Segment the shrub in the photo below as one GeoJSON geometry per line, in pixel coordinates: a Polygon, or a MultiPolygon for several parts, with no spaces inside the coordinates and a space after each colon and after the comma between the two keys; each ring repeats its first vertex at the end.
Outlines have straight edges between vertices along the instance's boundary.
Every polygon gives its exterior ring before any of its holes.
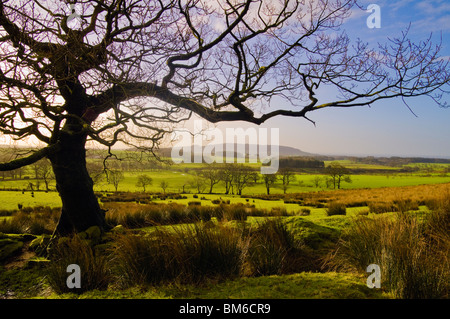
{"type": "Polygon", "coordinates": [[[239,276],[246,251],[245,243],[242,239],[239,231],[233,228],[220,226],[212,228],[202,227],[195,225],[185,229],[178,234],[179,238],[183,238],[183,244],[177,247],[183,249],[183,252],[189,255],[182,256],[189,261],[183,261],[185,277],[189,282],[199,282],[205,277],[210,278],[227,279],[239,276]],[[192,232],[192,236],[188,235],[192,232]]]}
{"type": "Polygon", "coordinates": [[[326,210],[327,216],[340,215],[346,215],[346,207],[344,204],[337,202],[333,202],[329,203],[328,207],[326,210]]]}
{"type": "Polygon", "coordinates": [[[200,220],[206,222],[206,221],[210,221],[213,215],[213,209],[210,207],[203,207],[200,209],[199,216],[200,220]]]}
{"type": "Polygon", "coordinates": [[[289,215],[286,209],[287,208],[281,207],[272,207],[270,212],[270,216],[287,216],[289,215]]]}
{"type": "Polygon", "coordinates": [[[177,205],[168,205],[163,212],[163,218],[164,224],[177,224],[181,222],[186,219],[185,217],[186,215],[184,209],[184,207],[181,207],[177,205]]]}
{"type": "Polygon", "coordinates": [[[222,221],[224,217],[224,212],[226,209],[226,205],[224,204],[220,204],[220,205],[213,207],[213,208],[211,213],[213,218],[214,216],[218,221],[222,221]]]}
{"type": "Polygon", "coordinates": [[[161,241],[154,240],[147,236],[133,235],[128,234],[126,235],[119,234],[114,240],[113,259],[113,272],[118,279],[118,283],[124,286],[129,286],[147,283],[153,283],[158,282],[164,279],[170,271],[169,266],[172,264],[166,262],[165,257],[169,249],[169,243],[163,246],[161,241]]]}

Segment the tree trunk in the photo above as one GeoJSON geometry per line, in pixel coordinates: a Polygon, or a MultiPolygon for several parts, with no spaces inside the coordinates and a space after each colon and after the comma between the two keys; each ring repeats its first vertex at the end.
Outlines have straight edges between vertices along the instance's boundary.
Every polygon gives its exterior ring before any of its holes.
{"type": "Polygon", "coordinates": [[[61,145],[59,150],[49,156],[53,169],[56,181],[56,186],[62,201],[62,208],[61,215],[55,233],[62,236],[70,234],[74,232],[81,232],[92,226],[99,226],[101,230],[106,230],[106,224],[103,210],[101,210],[93,189],[93,182],[89,175],[86,165],[86,152],[85,148],[86,138],[86,134],[74,133],[73,129],[69,134],[62,129],[59,141],[61,145]]]}

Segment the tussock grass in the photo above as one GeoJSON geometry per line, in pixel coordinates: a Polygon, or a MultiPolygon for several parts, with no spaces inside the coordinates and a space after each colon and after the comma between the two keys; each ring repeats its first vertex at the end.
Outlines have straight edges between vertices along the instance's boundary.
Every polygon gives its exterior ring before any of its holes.
{"type": "Polygon", "coordinates": [[[73,235],[75,236],[62,238],[57,242],[53,244],[49,254],[50,263],[45,272],[50,287],[57,293],[81,293],[97,289],[102,290],[106,289],[112,280],[107,256],[97,251],[86,241],[81,239],[78,235],[73,235]],[[70,274],[67,271],[67,267],[72,264],[77,264],[80,268],[80,277],[81,288],[74,289],[70,289],[67,284],[67,279],[70,274]]]}
{"type": "Polygon", "coordinates": [[[251,276],[278,275],[292,273],[305,270],[308,256],[303,249],[302,245],[294,236],[291,231],[279,218],[267,220],[249,228],[243,224],[239,226],[231,226],[226,223],[215,223],[211,222],[181,225],[177,227],[160,227],[145,236],[141,235],[119,235],[114,240],[113,259],[114,271],[120,278],[121,285],[125,287],[135,284],[155,284],[173,282],[187,284],[197,284],[206,279],[217,280],[231,279],[242,276],[251,276]]]}
{"type": "Polygon", "coordinates": [[[328,264],[332,264],[337,269],[364,272],[369,264],[378,264],[381,269],[382,287],[398,298],[448,298],[448,293],[450,278],[449,256],[450,246],[450,200],[446,199],[439,209],[431,212],[423,219],[418,215],[399,213],[393,216],[389,215],[378,216],[371,218],[361,216],[357,217],[349,228],[345,230],[336,250],[329,257],[328,264]]]}
{"type": "Polygon", "coordinates": [[[347,211],[347,210],[346,206],[342,203],[338,202],[332,202],[330,203],[329,203],[328,207],[326,210],[326,212],[327,216],[342,215],[346,215],[347,211]]]}
{"type": "Polygon", "coordinates": [[[127,228],[138,228],[162,225],[169,225],[185,223],[194,223],[200,221],[206,222],[214,218],[220,221],[229,221],[233,220],[246,221],[248,216],[258,216],[262,217],[273,216],[288,216],[289,214],[285,208],[260,209],[256,208],[252,205],[239,203],[233,204],[220,203],[219,205],[211,206],[202,206],[200,202],[194,204],[184,205],[175,203],[163,204],[149,204],[143,205],[136,203],[106,203],[102,206],[106,211],[106,220],[108,224],[115,226],[120,224],[127,228]]]}
{"type": "Polygon", "coordinates": [[[215,279],[236,277],[240,274],[244,255],[246,251],[246,243],[239,230],[232,228],[194,224],[195,225],[182,225],[182,227],[158,229],[148,236],[136,235],[119,235],[114,241],[113,259],[114,271],[120,278],[121,285],[126,286],[138,284],[154,284],[165,282],[197,283],[206,278],[211,278],[215,279]]]}
{"type": "Polygon", "coordinates": [[[250,231],[250,239],[247,258],[246,259],[249,267],[248,271],[248,275],[255,276],[280,275],[300,271],[304,269],[303,261],[306,256],[302,243],[296,240],[293,233],[282,220],[277,218],[268,220],[258,224],[257,229],[250,231]]]}
{"type": "Polygon", "coordinates": [[[46,234],[51,234],[56,226],[60,213],[60,209],[40,206],[32,208],[28,207],[12,212],[10,217],[0,220],[0,232],[17,234],[24,233],[28,233],[37,235],[46,234]]]}

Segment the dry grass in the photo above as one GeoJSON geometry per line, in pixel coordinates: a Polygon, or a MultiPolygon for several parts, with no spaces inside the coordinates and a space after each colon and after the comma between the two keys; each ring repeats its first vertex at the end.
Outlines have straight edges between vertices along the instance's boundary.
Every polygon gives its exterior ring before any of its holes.
{"type": "Polygon", "coordinates": [[[62,238],[57,242],[53,244],[49,255],[50,263],[45,271],[48,282],[53,290],[59,293],[73,292],[80,293],[96,289],[102,290],[107,288],[112,279],[108,263],[108,258],[94,249],[90,244],[76,235],[70,237],[62,238]],[[80,277],[81,287],[78,289],[70,289],[67,284],[67,279],[69,275],[66,268],[73,263],[80,267],[80,277]]]}
{"type": "Polygon", "coordinates": [[[237,229],[218,226],[209,227],[205,225],[185,225],[175,228],[158,229],[150,235],[145,236],[139,235],[120,235],[114,240],[113,261],[114,272],[119,278],[120,285],[127,286],[141,284],[155,284],[165,282],[198,283],[205,279],[232,278],[239,275],[242,267],[243,257],[246,251],[246,243],[237,229]]]}
{"type": "Polygon", "coordinates": [[[438,206],[441,198],[446,196],[450,196],[450,183],[442,184],[412,186],[364,189],[351,189],[302,193],[285,195],[284,200],[286,203],[290,202],[297,203],[303,206],[310,206],[320,208],[326,207],[330,203],[339,203],[348,207],[357,207],[368,206],[371,213],[399,212],[413,210],[418,210],[420,206],[426,206],[431,210],[438,206]]]}
{"type": "Polygon", "coordinates": [[[450,199],[447,197],[442,200],[439,208],[431,212],[423,218],[419,215],[400,213],[394,216],[389,215],[377,216],[370,218],[361,216],[355,219],[353,224],[344,233],[336,249],[329,257],[328,264],[342,270],[365,272],[367,266],[371,264],[378,264],[381,269],[382,288],[386,289],[398,298],[448,298],[448,293],[450,278],[449,256],[450,248],[450,199]]]}
{"type": "Polygon", "coordinates": [[[26,207],[20,210],[13,212],[9,218],[0,221],[0,232],[7,233],[28,233],[37,235],[46,234],[51,234],[55,228],[60,215],[60,209],[56,208],[44,207],[40,206],[32,208],[26,207]]]}

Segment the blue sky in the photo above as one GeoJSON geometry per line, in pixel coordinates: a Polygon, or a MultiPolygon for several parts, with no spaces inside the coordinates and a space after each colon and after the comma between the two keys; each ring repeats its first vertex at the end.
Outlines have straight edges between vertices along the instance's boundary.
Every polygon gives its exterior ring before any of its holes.
{"type": "MultiPolygon", "coordinates": [[[[426,156],[450,157],[450,108],[446,109],[440,108],[428,97],[407,100],[415,115],[399,100],[376,103],[371,107],[344,109],[326,109],[321,113],[311,114],[311,118],[316,122],[316,127],[306,122],[293,119],[275,119],[273,125],[281,125],[280,134],[280,144],[287,144],[313,153],[332,154],[371,155],[426,156]]],[[[397,36],[411,24],[409,34],[412,40],[424,40],[432,33],[435,41],[440,41],[441,35],[443,44],[441,55],[450,58],[450,1],[440,0],[417,1],[411,0],[388,1],[362,1],[367,6],[372,3],[381,6],[381,29],[369,29],[365,23],[370,13],[359,10],[350,18],[345,27],[352,38],[360,38],[371,44],[386,41],[387,37],[397,36]]],[[[450,99],[447,95],[446,99],[450,104],[450,99]]]]}
{"type": "MultiPolygon", "coordinates": [[[[278,127],[280,131],[280,145],[292,146],[307,152],[323,154],[339,154],[363,156],[367,155],[380,156],[405,156],[450,157],[450,107],[446,109],[439,107],[428,96],[407,100],[414,114],[399,100],[391,100],[373,104],[371,108],[367,107],[343,109],[326,109],[310,113],[309,117],[316,122],[316,126],[303,119],[280,117],[272,119],[262,126],[266,127],[278,127]]],[[[352,39],[360,38],[372,45],[386,41],[388,37],[398,36],[410,25],[409,37],[414,41],[425,40],[432,32],[434,41],[440,41],[441,35],[443,44],[441,56],[450,57],[450,0],[437,0],[417,1],[413,0],[385,1],[360,1],[366,7],[371,3],[379,5],[381,9],[381,29],[369,29],[365,23],[370,13],[357,9],[345,25],[347,32],[352,39]]],[[[220,124],[219,127],[236,126],[243,124],[220,124]]],[[[450,105],[450,96],[445,98],[450,105]]]]}

